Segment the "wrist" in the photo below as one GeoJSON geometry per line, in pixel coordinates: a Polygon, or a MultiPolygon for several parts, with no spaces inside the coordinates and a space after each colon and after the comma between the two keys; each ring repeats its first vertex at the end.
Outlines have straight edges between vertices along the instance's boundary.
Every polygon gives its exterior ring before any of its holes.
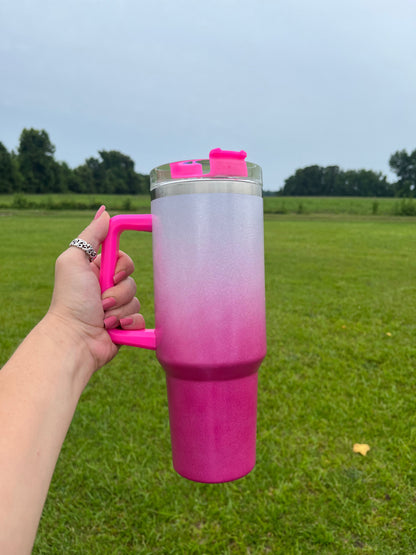
{"type": "Polygon", "coordinates": [[[56,358],[64,363],[63,372],[69,378],[77,393],[80,395],[94,372],[96,368],[95,362],[88,348],[87,344],[80,333],[76,331],[66,319],[55,313],[49,311],[39,323],[33,331],[41,336],[41,342],[47,342],[48,346],[48,353],[53,353],[56,358]]]}

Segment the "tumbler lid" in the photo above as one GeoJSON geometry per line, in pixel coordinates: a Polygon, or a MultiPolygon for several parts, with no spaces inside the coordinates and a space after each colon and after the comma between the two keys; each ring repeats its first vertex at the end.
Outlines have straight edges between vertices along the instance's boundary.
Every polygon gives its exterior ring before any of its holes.
{"type": "Polygon", "coordinates": [[[175,194],[181,194],[193,192],[236,192],[244,194],[253,194],[261,197],[262,191],[262,174],[261,167],[256,164],[246,161],[247,154],[244,150],[238,151],[224,150],[217,148],[210,151],[208,159],[193,159],[169,163],[154,168],[150,173],[150,187],[152,199],[175,194]]]}
{"type": "Polygon", "coordinates": [[[209,155],[210,169],[209,173],[203,173],[203,168],[201,163],[196,160],[192,160],[170,163],[171,176],[174,180],[175,178],[204,177],[214,177],[237,176],[246,177],[248,174],[245,159],[247,155],[245,151],[230,151],[217,148],[210,151],[209,155]]]}

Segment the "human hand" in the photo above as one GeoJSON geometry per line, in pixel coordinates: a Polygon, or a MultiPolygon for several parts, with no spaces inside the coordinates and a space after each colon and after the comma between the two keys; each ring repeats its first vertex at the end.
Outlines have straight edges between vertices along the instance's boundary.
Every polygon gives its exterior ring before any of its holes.
{"type": "MultiPolygon", "coordinates": [[[[136,290],[135,282],[130,276],[134,270],[134,264],[130,258],[120,250],[114,277],[114,286],[105,291],[102,296],[99,281],[100,255],[92,263],[81,249],[70,247],[59,256],[56,263],[54,292],[50,308],[46,317],[53,320],[55,325],[62,328],[62,332],[72,337],[76,350],[85,347],[90,360],[90,369],[91,373],[112,359],[118,351],[118,347],[112,342],[106,329],[120,326],[126,329],[144,329],[144,318],[139,314],[140,304],[135,296],[136,290]]],[[[91,244],[96,251],[107,235],[110,217],[102,206],[92,222],[78,237],[91,244]]]]}

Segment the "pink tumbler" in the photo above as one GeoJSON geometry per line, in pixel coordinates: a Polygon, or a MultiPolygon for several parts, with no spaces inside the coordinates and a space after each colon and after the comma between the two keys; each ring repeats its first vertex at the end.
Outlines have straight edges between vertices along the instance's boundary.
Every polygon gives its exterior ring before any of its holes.
{"type": "Polygon", "coordinates": [[[101,281],[102,291],[112,286],[120,232],[129,229],[153,231],[153,253],[156,330],[109,330],[110,336],[115,343],[156,349],[156,355],[166,374],[173,461],[174,468],[181,475],[193,481],[213,483],[235,480],[249,473],[255,465],[256,441],[257,386],[258,370],[266,353],[263,224],[261,167],[245,161],[246,153],[216,150],[210,152],[209,160],[193,160],[168,164],[151,171],[151,215],[133,215],[115,216],[110,221],[110,230],[102,248],[101,281]]]}

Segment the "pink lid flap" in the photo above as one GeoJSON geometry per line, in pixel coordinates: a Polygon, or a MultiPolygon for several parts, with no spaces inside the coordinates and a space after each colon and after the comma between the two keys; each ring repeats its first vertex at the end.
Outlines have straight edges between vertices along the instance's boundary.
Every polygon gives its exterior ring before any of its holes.
{"type": "Polygon", "coordinates": [[[192,160],[177,162],[170,164],[171,174],[171,178],[210,177],[220,177],[224,176],[245,177],[248,175],[245,159],[247,155],[245,151],[228,151],[217,148],[210,151],[209,155],[210,167],[210,171],[204,175],[202,165],[196,160],[192,160]]]}
{"type": "Polygon", "coordinates": [[[202,177],[203,175],[202,165],[194,160],[192,161],[186,161],[171,163],[170,165],[171,173],[171,177],[174,178],[198,177],[202,177]]]}
{"type": "Polygon", "coordinates": [[[247,153],[242,150],[240,152],[234,151],[228,151],[219,148],[211,150],[209,155],[210,163],[210,169],[209,176],[242,176],[246,177],[248,175],[247,170],[247,166],[245,160],[247,153]]]}

